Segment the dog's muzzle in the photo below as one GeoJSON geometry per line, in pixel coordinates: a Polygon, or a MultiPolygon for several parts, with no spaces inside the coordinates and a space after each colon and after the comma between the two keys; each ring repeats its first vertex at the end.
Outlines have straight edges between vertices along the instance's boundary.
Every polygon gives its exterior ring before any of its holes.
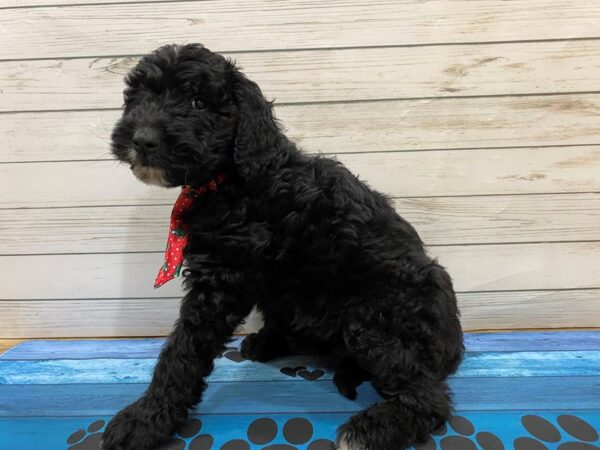
{"type": "Polygon", "coordinates": [[[146,184],[164,187],[171,187],[171,185],[168,181],[168,178],[165,171],[162,169],[148,165],[141,161],[137,151],[132,148],[130,148],[128,152],[128,160],[131,170],[135,177],[146,184]]]}

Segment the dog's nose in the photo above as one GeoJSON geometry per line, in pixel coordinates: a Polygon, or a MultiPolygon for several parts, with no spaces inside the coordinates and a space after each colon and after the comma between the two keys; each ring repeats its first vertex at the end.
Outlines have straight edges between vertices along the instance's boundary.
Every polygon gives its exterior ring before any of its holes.
{"type": "Polygon", "coordinates": [[[151,128],[144,127],[136,130],[133,136],[133,144],[136,150],[147,151],[153,150],[159,146],[160,141],[160,137],[157,131],[151,128]]]}

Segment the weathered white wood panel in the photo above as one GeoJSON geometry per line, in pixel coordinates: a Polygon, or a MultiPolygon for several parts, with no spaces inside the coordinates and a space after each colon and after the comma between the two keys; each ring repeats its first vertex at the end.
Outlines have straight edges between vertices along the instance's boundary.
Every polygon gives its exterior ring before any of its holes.
{"type": "Polygon", "coordinates": [[[175,279],[159,289],[153,290],[153,283],[162,263],[163,255],[158,252],[150,253],[63,255],[0,256],[0,273],[4,273],[5,278],[2,289],[2,299],[63,299],[94,298],[148,298],[180,296],[182,291],[180,279],[175,279]],[[36,283],[23,283],[22,276],[25,272],[30,280],[36,280],[36,283]]]}
{"type": "Polygon", "coordinates": [[[110,136],[113,125],[120,115],[120,111],[72,111],[68,112],[34,113],[2,114],[0,122],[0,138],[2,142],[2,151],[0,151],[0,162],[78,160],[111,159],[110,148],[110,136]]]}
{"type": "Polygon", "coordinates": [[[597,261],[600,250],[600,242],[580,242],[576,243],[503,244],[448,246],[429,246],[430,255],[439,258],[439,262],[447,267],[453,278],[457,291],[482,291],[505,290],[550,289],[600,287],[600,266],[597,261]]]}
{"type": "MultiPolygon", "coordinates": [[[[434,99],[321,104],[283,105],[276,107],[276,112],[286,128],[290,137],[299,141],[302,147],[309,152],[342,153],[408,150],[527,146],[575,145],[600,144],[600,94],[503,97],[497,98],[442,98],[434,99]]],[[[0,122],[0,134],[3,144],[0,162],[100,159],[110,158],[108,141],[113,124],[119,116],[119,111],[75,111],[67,112],[5,114],[0,122]]]]}
{"type": "MultiPolygon", "coordinates": [[[[137,298],[176,296],[180,294],[180,280],[174,281],[157,290],[152,289],[154,278],[162,263],[162,252],[145,253],[61,255],[0,256],[0,271],[4,278],[2,290],[2,298],[9,299],[137,298]],[[21,275],[26,272],[29,280],[35,279],[36,283],[23,283],[21,275]]],[[[453,277],[457,291],[484,291],[579,288],[600,288],[600,267],[597,263],[600,242],[575,242],[570,243],[520,244],[501,244],[454,246],[431,246],[428,253],[439,258],[440,263],[447,267],[453,277]]]]}
{"type": "Polygon", "coordinates": [[[34,337],[47,338],[87,336],[105,337],[114,336],[159,336],[168,334],[179,314],[179,298],[129,299],[64,300],[44,300],[0,301],[0,315],[3,319],[0,329],[0,337],[5,338],[34,337]]]}
{"type": "MultiPolygon", "coordinates": [[[[419,198],[395,199],[397,211],[415,226],[424,241],[430,245],[486,243],[502,243],[600,240],[600,193],[569,194],[419,198]]],[[[171,205],[32,209],[0,209],[0,254],[23,254],[127,252],[160,251],[165,244],[171,205]]]]}
{"type": "MultiPolygon", "coordinates": [[[[0,0],[0,8],[11,8],[40,7],[47,6],[70,5],[99,4],[111,4],[117,2],[114,0],[0,0]]],[[[150,2],[157,3],[162,3],[177,2],[182,0],[132,0],[136,3],[150,2]]],[[[122,0],[121,3],[133,2],[131,0],[122,0]]]]}
{"type": "MultiPolygon", "coordinates": [[[[528,193],[585,192],[599,191],[598,162],[600,158],[600,146],[468,150],[341,154],[337,156],[350,170],[378,190],[396,197],[442,196],[528,193]]],[[[0,204],[0,208],[39,207],[141,205],[171,203],[177,195],[177,190],[146,186],[133,177],[128,168],[113,161],[82,161],[80,162],[0,164],[0,204]]]]}
{"type": "Polygon", "coordinates": [[[576,194],[496,196],[422,198],[395,199],[396,210],[414,225],[427,245],[453,244],[539,242],[600,240],[600,193],[592,194],[576,194]]]}
{"type": "MultiPolygon", "coordinates": [[[[160,336],[168,334],[178,315],[179,297],[174,298],[126,299],[0,301],[0,316],[6,319],[0,329],[0,338],[34,338],[95,336],[99,337],[160,336]]],[[[600,290],[571,290],[545,291],[480,292],[458,294],[459,304],[462,311],[462,323],[465,330],[537,328],[600,327],[600,290]]],[[[260,316],[252,315],[241,332],[254,332],[261,326],[260,316]]]]}
{"type": "Polygon", "coordinates": [[[481,0],[331,1],[237,0],[108,2],[103,0],[0,0],[0,14],[0,164],[0,179],[0,209],[0,231],[0,300],[0,337],[154,335],[167,333],[176,315],[180,288],[177,281],[155,292],[151,284],[160,264],[169,211],[177,190],[150,189],[136,181],[126,169],[109,160],[109,136],[121,102],[122,76],[140,55],[162,43],[200,41],[239,60],[245,71],[278,101],[277,113],[293,137],[308,151],[337,154],[342,162],[379,190],[396,196],[396,207],[419,231],[455,278],[466,329],[600,326],[600,177],[600,94],[594,94],[600,72],[600,9],[594,0],[481,0]]]}
{"type": "Polygon", "coordinates": [[[87,253],[106,252],[130,252],[157,251],[164,248],[172,205],[148,206],[134,206],[32,209],[0,209],[0,253],[9,254],[87,253]],[[16,234],[11,231],[16,229],[20,230],[16,234]]]}
{"type": "MultiPolygon", "coordinates": [[[[450,45],[419,47],[362,48],[309,51],[228,54],[242,65],[245,73],[259,84],[266,95],[282,103],[377,99],[545,93],[595,91],[600,77],[600,40],[568,41],[475,45],[450,45]]],[[[122,101],[123,77],[137,61],[138,57],[124,57],[0,62],[0,111],[21,111],[108,108],[120,107],[122,101]]]]}
{"type": "Polygon", "coordinates": [[[155,3],[73,6],[3,10],[2,17],[0,59],[48,58],[66,56],[105,56],[141,54],[164,43],[199,41],[218,51],[379,46],[551,39],[567,39],[577,37],[598,37],[600,26],[600,10],[594,0],[512,0],[509,5],[502,0],[458,0],[450,2],[443,0],[390,2],[383,0],[365,2],[342,0],[307,0],[291,2],[283,0],[234,0],[228,1],[207,0],[196,2],[155,3]]]}
{"type": "Polygon", "coordinates": [[[462,323],[466,330],[547,328],[594,327],[600,327],[600,290],[569,290],[555,291],[542,291],[479,292],[458,294],[459,304],[462,314],[462,323]]]}
{"type": "Polygon", "coordinates": [[[329,152],[374,151],[418,149],[463,148],[586,144],[597,144],[600,134],[600,94],[582,94],[486,98],[444,98],[400,101],[321,104],[301,106],[288,106],[277,109],[278,116],[289,129],[291,136],[297,138],[308,151],[319,149],[329,152]]]}
{"type": "MultiPolygon", "coordinates": [[[[168,334],[178,316],[180,297],[172,298],[126,299],[48,300],[0,301],[0,316],[4,319],[0,328],[0,338],[42,338],[94,336],[98,337],[137,336],[162,336],[168,334]]],[[[262,317],[254,311],[236,332],[240,334],[245,334],[258,330],[262,325],[262,317]]]]}
{"type": "Polygon", "coordinates": [[[0,208],[75,206],[117,205],[130,204],[152,204],[170,202],[178,195],[176,191],[145,185],[134,178],[128,168],[113,161],[84,161],[80,162],[50,163],[0,164],[0,192],[4,192],[0,199],[0,208]]]}

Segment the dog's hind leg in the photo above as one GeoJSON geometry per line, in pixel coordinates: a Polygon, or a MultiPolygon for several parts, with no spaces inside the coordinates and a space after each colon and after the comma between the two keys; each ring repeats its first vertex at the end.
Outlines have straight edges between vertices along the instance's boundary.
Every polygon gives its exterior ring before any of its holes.
{"type": "Polygon", "coordinates": [[[384,399],[355,416],[338,431],[338,449],[343,450],[402,450],[425,441],[429,435],[449,418],[451,411],[451,400],[445,378],[457,369],[463,351],[462,338],[455,298],[448,276],[437,266],[432,266],[417,282],[404,285],[387,297],[381,297],[369,303],[365,302],[349,316],[347,329],[344,334],[344,340],[349,352],[373,377],[372,384],[384,399]]]}
{"type": "Polygon", "coordinates": [[[359,356],[361,364],[369,365],[373,377],[372,384],[383,398],[380,402],[354,416],[338,430],[338,450],[402,450],[425,441],[429,435],[449,418],[451,411],[451,401],[446,384],[440,376],[424,367],[418,357],[397,338],[384,338],[383,334],[364,332],[367,337],[362,343],[368,345],[368,350],[359,356]]]}
{"type": "MultiPolygon", "coordinates": [[[[400,450],[425,441],[432,431],[438,428],[449,418],[451,411],[450,396],[445,382],[429,383],[416,383],[390,395],[385,395],[383,400],[355,416],[338,430],[338,450],[400,450]]],[[[380,385],[380,389],[385,387],[380,385]]]]}
{"type": "Polygon", "coordinates": [[[188,410],[196,405],[206,387],[204,379],[213,371],[213,360],[223,351],[235,328],[250,312],[252,305],[239,298],[234,298],[222,292],[207,289],[193,288],[182,301],[180,316],[173,331],[162,350],[154,371],[152,381],[142,397],[118,413],[109,424],[103,436],[102,449],[107,450],[149,450],[168,437],[187,420],[188,410]]]}

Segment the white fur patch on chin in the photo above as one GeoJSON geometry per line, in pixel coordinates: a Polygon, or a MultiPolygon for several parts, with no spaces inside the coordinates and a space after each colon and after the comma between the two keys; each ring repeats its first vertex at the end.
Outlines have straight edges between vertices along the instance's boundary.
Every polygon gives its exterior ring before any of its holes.
{"type": "Polygon", "coordinates": [[[163,170],[157,168],[141,165],[138,161],[137,152],[132,148],[128,148],[128,162],[130,163],[132,172],[136,178],[149,185],[155,185],[163,187],[172,187],[167,181],[166,175],[163,170]]]}
{"type": "Polygon", "coordinates": [[[167,181],[164,171],[160,169],[151,167],[135,165],[132,169],[133,174],[140,180],[145,183],[150,185],[154,185],[164,187],[170,187],[170,185],[167,181]]]}

